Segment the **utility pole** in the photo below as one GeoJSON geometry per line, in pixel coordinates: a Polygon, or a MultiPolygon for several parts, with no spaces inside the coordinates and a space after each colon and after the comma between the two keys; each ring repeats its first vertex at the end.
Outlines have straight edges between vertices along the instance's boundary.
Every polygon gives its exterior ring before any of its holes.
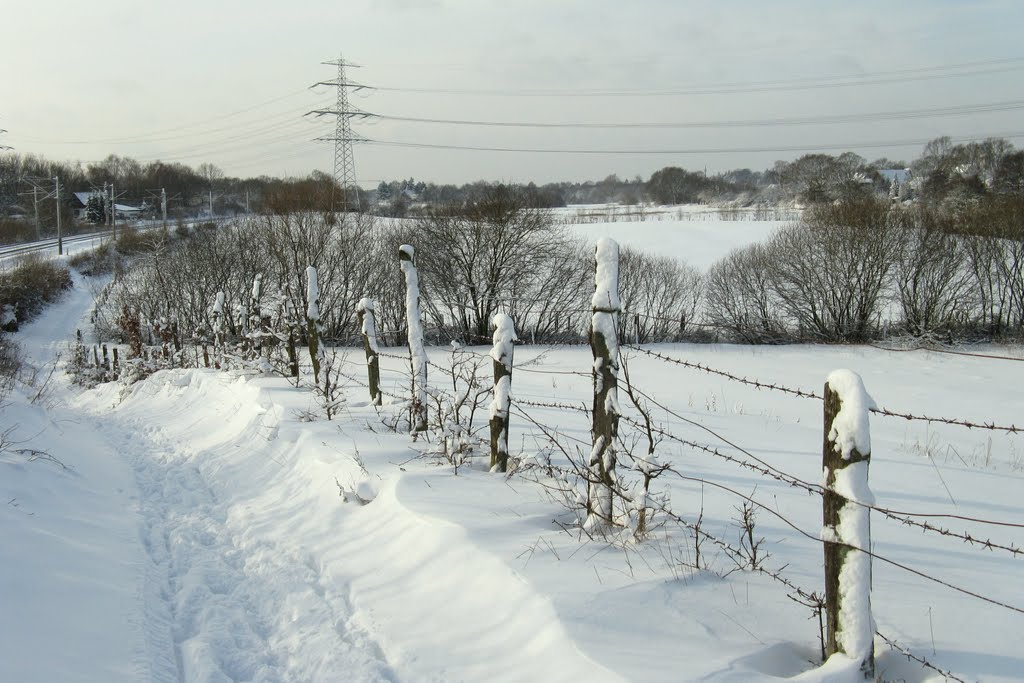
{"type": "Polygon", "coordinates": [[[61,217],[60,190],[59,177],[55,176],[54,178],[55,188],[56,210],[57,218],[56,223],[57,227],[58,247],[58,254],[63,256],[63,246],[61,226],[61,217]]]}
{"type": "Polygon", "coordinates": [[[41,226],[39,214],[39,205],[38,192],[39,188],[33,184],[33,200],[35,223],[37,236],[37,240],[41,240],[41,226]]]}
{"type": "MultiPolygon", "coordinates": [[[[351,128],[351,119],[357,117],[366,118],[372,115],[350,105],[348,97],[350,89],[356,91],[368,87],[348,80],[345,68],[358,68],[358,65],[345,61],[341,56],[336,60],[321,63],[338,67],[336,80],[318,82],[313,86],[324,85],[337,87],[337,99],[335,108],[310,111],[317,116],[330,115],[336,116],[335,136],[315,138],[319,141],[333,141],[335,145],[334,166],[334,179],[336,187],[340,187],[342,195],[340,207],[342,211],[347,211],[351,208],[361,210],[352,146],[353,142],[365,142],[365,138],[354,137],[351,128]],[[349,198],[349,191],[354,193],[355,201],[351,202],[349,198]]],[[[334,207],[334,192],[332,188],[332,211],[334,207]]]]}
{"type": "Polygon", "coordinates": [[[160,201],[161,203],[162,221],[164,231],[166,232],[167,228],[167,202],[166,189],[161,187],[161,196],[160,201]]]}
{"type": "Polygon", "coordinates": [[[114,183],[110,182],[110,218],[111,236],[112,240],[116,240],[116,195],[114,189],[114,183]]]}
{"type": "Polygon", "coordinates": [[[246,189],[245,194],[245,208],[246,214],[250,213],[249,195],[249,191],[250,190],[246,189]]]}
{"type": "MultiPolygon", "coordinates": [[[[39,207],[41,202],[54,196],[52,191],[47,188],[51,179],[47,178],[28,176],[22,176],[19,181],[27,183],[32,186],[32,190],[31,194],[33,203],[37,241],[42,239],[42,230],[39,207]]],[[[30,194],[26,192],[24,193],[18,193],[22,196],[27,196],[30,194]]]]}

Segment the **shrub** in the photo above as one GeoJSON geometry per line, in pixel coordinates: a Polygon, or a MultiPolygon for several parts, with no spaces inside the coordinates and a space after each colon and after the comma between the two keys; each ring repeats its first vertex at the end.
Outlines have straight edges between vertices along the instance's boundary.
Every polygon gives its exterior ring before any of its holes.
{"type": "Polygon", "coordinates": [[[67,267],[59,261],[49,260],[37,254],[32,254],[21,258],[16,266],[10,271],[0,274],[0,310],[10,306],[20,324],[36,317],[46,305],[55,301],[67,290],[73,287],[72,277],[67,267]]]}

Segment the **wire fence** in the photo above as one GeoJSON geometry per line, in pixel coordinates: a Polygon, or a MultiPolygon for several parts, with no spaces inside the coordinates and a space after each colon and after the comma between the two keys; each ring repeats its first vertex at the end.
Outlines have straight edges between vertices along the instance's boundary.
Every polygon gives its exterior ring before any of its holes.
{"type": "MultiPolygon", "coordinates": [[[[620,417],[636,435],[647,431],[660,439],[680,447],[706,454],[810,495],[824,496],[826,487],[777,467],[726,436],[690,418],[632,384],[629,388],[641,400],[675,422],[704,432],[712,440],[705,442],[680,434],[663,424],[654,424],[635,414],[624,414],[620,417]]],[[[1011,521],[940,512],[901,510],[875,504],[850,501],[875,513],[882,518],[927,534],[959,541],[966,546],[981,551],[1001,553],[1010,558],[1020,558],[1024,550],[1011,540],[992,538],[971,529],[958,530],[950,526],[958,522],[975,527],[988,527],[1011,530],[1024,528],[1024,524],[1011,521]]],[[[577,415],[583,421],[589,420],[592,412],[587,399],[577,401],[551,400],[526,396],[513,396],[513,409],[516,416],[551,439],[560,439],[584,452],[591,447],[590,441],[567,432],[561,425],[566,415],[577,415]],[[534,411],[554,411],[559,417],[541,416],[534,411]]],[[[755,377],[746,377],[729,370],[687,360],[635,344],[624,344],[622,348],[639,356],[651,358],[667,366],[707,373],[762,391],[822,402],[825,398],[817,392],[755,377]]],[[[875,560],[919,579],[1004,610],[1024,615],[1024,607],[990,593],[967,586],[870,548],[857,548],[875,560]]],[[[715,488],[757,507],[809,541],[824,543],[819,533],[805,529],[757,497],[704,477],[690,475],[673,468],[669,470],[678,480],[715,488]]],[[[928,423],[941,423],[968,429],[982,429],[1016,435],[1022,430],[1016,426],[956,417],[938,417],[879,407],[871,411],[881,416],[928,423]]],[[[786,566],[775,570],[761,566],[755,570],[769,577],[792,592],[791,597],[804,604],[821,599],[815,591],[810,591],[785,576],[786,566]]],[[[955,681],[965,680],[941,668],[879,631],[875,634],[894,651],[926,668],[955,681]]],[[[591,380],[593,372],[567,369],[525,366],[515,366],[515,372],[591,380]]],[[[469,348],[454,348],[452,358],[470,358],[483,365],[491,360],[488,354],[469,348]]],[[[714,544],[730,545],[699,528],[695,530],[692,522],[677,516],[675,521],[714,544]]],[[[430,360],[430,368],[448,378],[456,378],[454,367],[430,360]]],[[[409,357],[393,353],[382,353],[381,357],[407,362],[409,357]]],[[[983,359],[990,359],[987,354],[971,354],[983,359]]]]}

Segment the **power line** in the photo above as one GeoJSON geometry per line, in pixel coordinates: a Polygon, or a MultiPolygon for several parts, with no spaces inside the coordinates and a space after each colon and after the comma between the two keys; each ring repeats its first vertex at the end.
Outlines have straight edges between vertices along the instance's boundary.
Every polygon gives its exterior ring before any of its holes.
{"type": "MultiPolygon", "coordinates": [[[[131,134],[123,137],[88,140],[73,140],[55,141],[49,144],[116,144],[135,141],[149,141],[152,137],[172,132],[184,130],[207,123],[221,120],[253,111],[260,108],[289,98],[299,94],[308,92],[308,89],[304,88],[280,96],[256,103],[247,107],[226,113],[167,128],[154,130],[143,133],[131,134]]],[[[33,142],[44,142],[31,136],[23,136],[27,140],[33,142]]]]}
{"type": "Polygon", "coordinates": [[[931,118],[1002,112],[1024,109],[1024,99],[998,102],[950,106],[946,107],[850,114],[791,117],[785,118],[725,120],[681,122],[527,122],[447,119],[368,114],[364,115],[386,120],[402,122],[492,127],[545,128],[648,129],[755,127],[851,123],[922,118],[931,118]]]}
{"type": "MultiPolygon", "coordinates": [[[[495,147],[374,140],[368,139],[363,142],[376,145],[407,148],[434,149],[510,153],[554,154],[609,155],[668,155],[762,153],[807,152],[897,147],[923,146],[930,140],[924,139],[845,143],[832,143],[813,145],[788,145],[753,147],[654,149],[584,149],[495,147]]],[[[953,142],[968,142],[981,140],[992,137],[1013,139],[1024,137],[1024,131],[1008,132],[976,135],[953,138],[953,142]]]]}
{"type": "Polygon", "coordinates": [[[39,144],[54,145],[112,144],[140,144],[199,137],[227,131],[231,131],[243,135],[257,133],[262,130],[276,128],[281,123],[294,120],[295,114],[306,110],[309,106],[304,106],[277,113],[265,118],[244,123],[239,123],[213,128],[172,135],[149,137],[128,137],[117,139],[97,139],[47,140],[39,137],[25,136],[26,140],[39,144]],[[252,126],[258,126],[251,130],[252,126]]]}
{"type": "Polygon", "coordinates": [[[646,88],[560,89],[470,89],[448,88],[396,87],[378,86],[374,90],[398,93],[543,97],[644,97],[742,94],[762,92],[782,92],[879,85],[967,77],[1024,70],[1024,58],[1008,58],[999,60],[930,67],[913,70],[900,70],[861,75],[848,75],[835,77],[741,82],[696,86],[688,86],[658,89],[646,88]]]}

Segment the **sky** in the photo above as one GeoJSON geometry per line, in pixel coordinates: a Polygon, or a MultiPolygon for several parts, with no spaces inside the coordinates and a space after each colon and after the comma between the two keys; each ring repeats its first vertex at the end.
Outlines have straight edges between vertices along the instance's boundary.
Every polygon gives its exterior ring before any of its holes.
{"type": "Polygon", "coordinates": [[[360,66],[349,70],[350,79],[372,87],[350,92],[350,104],[382,118],[354,119],[353,132],[368,141],[354,146],[356,176],[363,187],[402,177],[450,184],[476,181],[552,182],[644,177],[667,165],[714,173],[735,168],[763,169],[808,152],[854,151],[869,159],[913,160],[926,140],[942,135],[965,139],[1001,135],[1024,147],[1024,51],[1017,35],[1024,24],[1024,4],[1018,0],[778,1],[614,0],[247,0],[179,0],[152,4],[119,0],[27,2],[0,0],[0,130],[0,144],[55,159],[92,162],[113,153],[138,159],[217,164],[228,176],[304,176],[314,170],[333,172],[334,143],[313,141],[334,132],[334,116],[305,116],[307,111],[335,105],[336,88],[310,85],[337,77],[335,68],[321,63],[340,56],[360,66]],[[470,125],[465,121],[546,126],[470,125]]]}

